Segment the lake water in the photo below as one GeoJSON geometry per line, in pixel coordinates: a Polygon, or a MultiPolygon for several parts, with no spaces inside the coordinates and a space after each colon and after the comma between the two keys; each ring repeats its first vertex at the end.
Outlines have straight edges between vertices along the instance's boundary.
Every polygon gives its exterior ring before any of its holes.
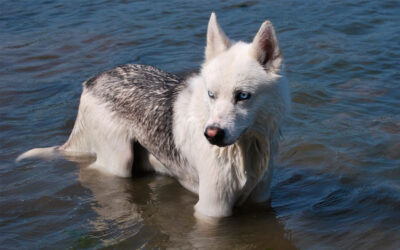
{"type": "Polygon", "coordinates": [[[217,3],[202,1],[66,1],[0,1],[0,248],[12,249],[55,248],[152,248],[293,249],[400,249],[400,1],[290,1],[222,1],[217,3]],[[216,224],[200,223],[192,215],[197,198],[169,177],[152,175],[138,176],[132,179],[108,177],[86,168],[87,164],[72,163],[62,159],[45,161],[33,160],[15,164],[14,160],[20,153],[33,147],[58,145],[66,141],[75,120],[82,82],[91,76],[121,64],[132,63],[150,64],[174,73],[183,73],[196,70],[202,62],[207,22],[211,11],[216,11],[221,25],[231,39],[251,41],[263,21],[269,18],[275,26],[285,60],[292,91],[293,111],[284,124],[281,145],[272,187],[272,199],[270,204],[246,206],[236,209],[233,216],[216,224]]]}

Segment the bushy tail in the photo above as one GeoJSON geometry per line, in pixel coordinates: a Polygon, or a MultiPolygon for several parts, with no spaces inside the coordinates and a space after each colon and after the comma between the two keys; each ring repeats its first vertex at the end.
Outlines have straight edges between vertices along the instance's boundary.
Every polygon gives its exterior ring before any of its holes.
{"type": "Polygon", "coordinates": [[[58,155],[59,153],[59,149],[58,151],[59,146],[52,146],[54,147],[40,148],[35,148],[28,151],[18,156],[16,160],[18,162],[25,159],[30,158],[51,158],[58,155]]]}

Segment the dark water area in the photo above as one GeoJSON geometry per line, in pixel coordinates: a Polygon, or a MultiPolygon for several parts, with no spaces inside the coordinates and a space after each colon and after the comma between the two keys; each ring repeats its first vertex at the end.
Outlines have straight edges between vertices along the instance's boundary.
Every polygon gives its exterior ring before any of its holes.
{"type": "Polygon", "coordinates": [[[11,249],[58,248],[139,248],[306,249],[400,249],[400,1],[278,1],[223,1],[219,2],[187,1],[0,1],[0,248],[11,249]],[[75,120],[82,82],[91,76],[119,65],[130,63],[150,64],[174,73],[183,73],[198,69],[202,62],[207,22],[211,11],[215,11],[221,25],[229,37],[235,40],[251,41],[263,21],[268,18],[275,26],[285,60],[287,74],[291,85],[293,109],[283,126],[283,135],[272,184],[272,199],[270,204],[245,206],[235,210],[234,215],[216,224],[202,223],[193,218],[193,206],[198,199],[169,177],[148,175],[125,179],[106,176],[86,168],[87,164],[79,164],[60,159],[45,161],[31,160],[16,164],[14,160],[20,153],[33,147],[59,145],[66,141],[75,120]]]}

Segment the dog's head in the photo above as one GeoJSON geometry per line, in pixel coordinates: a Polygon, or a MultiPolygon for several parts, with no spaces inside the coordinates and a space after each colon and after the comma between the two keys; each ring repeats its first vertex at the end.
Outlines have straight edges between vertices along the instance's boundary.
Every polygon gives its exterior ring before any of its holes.
{"type": "Polygon", "coordinates": [[[207,35],[207,43],[205,51],[205,61],[200,72],[204,85],[204,97],[208,106],[208,118],[204,130],[205,136],[212,145],[225,146],[232,144],[239,139],[242,134],[256,130],[265,130],[270,120],[279,120],[289,104],[289,92],[286,79],[282,74],[282,56],[272,23],[266,20],[261,26],[252,43],[238,42],[234,43],[228,39],[218,24],[215,14],[212,13],[209,21],[207,35]]]}

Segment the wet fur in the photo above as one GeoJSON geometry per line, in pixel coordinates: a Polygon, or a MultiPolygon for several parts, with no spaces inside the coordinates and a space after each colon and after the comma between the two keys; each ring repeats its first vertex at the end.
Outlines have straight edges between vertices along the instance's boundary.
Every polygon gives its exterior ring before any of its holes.
{"type": "Polygon", "coordinates": [[[175,177],[186,188],[200,196],[195,208],[198,214],[216,217],[227,216],[232,213],[232,207],[245,201],[248,197],[259,202],[269,198],[269,189],[273,168],[272,160],[278,145],[280,121],[290,105],[288,85],[282,69],[282,58],[272,25],[266,21],[251,44],[241,42],[233,43],[225,36],[213,13],[208,26],[206,58],[200,73],[184,79],[151,66],[139,65],[124,65],[103,73],[84,82],[77,118],[72,132],[67,142],[62,146],[43,149],[34,149],[21,155],[18,160],[34,156],[44,157],[57,153],[68,155],[96,155],[96,160],[90,167],[106,173],[122,177],[131,177],[133,168],[141,167],[175,177]],[[210,144],[204,136],[204,128],[210,124],[217,124],[227,130],[227,146],[221,147],[210,144]],[[253,99],[247,103],[233,104],[229,101],[233,90],[242,88],[255,93],[253,99]],[[206,93],[210,88],[220,95],[219,100],[211,101],[206,93]],[[141,164],[133,166],[134,159],[140,153],[141,164]],[[133,147],[138,144],[142,147],[133,147]]]}

